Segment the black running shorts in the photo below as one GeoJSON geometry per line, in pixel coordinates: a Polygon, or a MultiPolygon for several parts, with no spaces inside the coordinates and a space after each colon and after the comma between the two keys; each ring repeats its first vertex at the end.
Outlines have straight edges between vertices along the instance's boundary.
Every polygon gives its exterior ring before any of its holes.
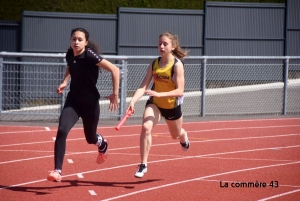
{"type": "MultiPolygon", "coordinates": [[[[161,114],[165,119],[170,120],[176,120],[180,118],[182,116],[181,105],[177,106],[176,108],[170,109],[159,108],[158,106],[158,108],[161,113],[161,114]]],[[[150,104],[155,104],[153,103],[152,103],[149,99],[146,104],[146,106],[150,104]]]]}

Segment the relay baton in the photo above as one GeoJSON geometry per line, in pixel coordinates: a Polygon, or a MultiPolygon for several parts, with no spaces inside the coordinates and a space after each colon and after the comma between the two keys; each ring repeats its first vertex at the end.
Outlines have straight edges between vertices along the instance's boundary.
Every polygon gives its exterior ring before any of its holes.
{"type": "Polygon", "coordinates": [[[119,130],[122,125],[127,121],[132,114],[133,114],[131,110],[128,110],[126,113],[119,122],[115,128],[117,130],[119,130]]]}

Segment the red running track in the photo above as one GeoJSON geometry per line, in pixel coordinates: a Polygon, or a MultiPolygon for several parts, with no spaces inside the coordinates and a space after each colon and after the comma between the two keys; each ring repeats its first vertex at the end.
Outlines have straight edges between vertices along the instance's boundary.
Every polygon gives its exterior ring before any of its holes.
{"type": "Polygon", "coordinates": [[[82,128],[72,128],[67,140],[67,151],[64,161],[62,182],[50,182],[46,180],[47,172],[53,169],[53,155],[54,139],[56,135],[56,127],[6,126],[0,126],[0,199],[6,201],[62,200],[66,201],[121,200],[236,200],[300,200],[300,118],[286,118],[189,122],[184,123],[184,128],[188,131],[191,147],[187,152],[183,152],[178,141],[174,141],[169,134],[165,124],[157,125],[153,131],[153,143],[150,153],[148,165],[148,171],[143,178],[139,179],[133,176],[140,161],[139,150],[139,139],[140,125],[124,126],[119,132],[112,127],[99,127],[98,131],[110,141],[108,161],[100,165],[96,164],[97,151],[95,146],[87,144],[84,137],[82,128]]]}

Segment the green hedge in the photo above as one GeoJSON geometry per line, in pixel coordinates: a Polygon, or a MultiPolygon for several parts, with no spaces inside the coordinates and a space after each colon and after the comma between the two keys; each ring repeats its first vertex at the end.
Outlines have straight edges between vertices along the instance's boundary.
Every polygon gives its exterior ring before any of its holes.
{"type": "MultiPolygon", "coordinates": [[[[204,0],[2,0],[0,8],[0,20],[9,20],[20,21],[22,11],[36,11],[59,12],[86,13],[109,14],[116,14],[118,6],[119,7],[151,8],[174,9],[196,9],[203,10],[204,0]]],[[[217,1],[230,2],[237,2],[280,3],[285,3],[285,0],[219,0],[217,1]]]]}

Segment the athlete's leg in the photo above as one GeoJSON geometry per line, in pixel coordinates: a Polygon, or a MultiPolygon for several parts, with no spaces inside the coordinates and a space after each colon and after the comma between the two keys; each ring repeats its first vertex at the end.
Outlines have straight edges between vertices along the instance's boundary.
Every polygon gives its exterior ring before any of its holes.
{"type": "Polygon", "coordinates": [[[159,122],[161,118],[161,114],[157,106],[153,104],[148,104],[144,112],[142,126],[140,138],[140,151],[141,163],[147,165],[148,157],[152,142],[152,138],[151,133],[153,127],[159,122]]]}
{"type": "Polygon", "coordinates": [[[167,125],[170,133],[173,139],[178,139],[183,143],[187,141],[188,140],[186,135],[186,131],[182,128],[183,117],[181,116],[179,119],[175,120],[171,120],[165,119],[167,125]]]}
{"type": "Polygon", "coordinates": [[[65,153],[66,147],[66,139],[69,132],[74,125],[78,120],[79,119],[79,115],[75,108],[70,104],[67,101],[61,113],[59,123],[57,134],[55,142],[55,149],[54,147],[55,155],[55,169],[60,170],[62,169],[63,161],[65,153]]]}
{"type": "Polygon", "coordinates": [[[181,116],[180,118],[175,120],[171,120],[165,119],[165,120],[167,124],[171,135],[173,139],[179,139],[180,141],[181,146],[184,152],[188,150],[190,146],[190,142],[189,142],[187,133],[182,127],[183,117],[181,116]]]}
{"type": "Polygon", "coordinates": [[[85,138],[86,136],[86,141],[90,144],[95,144],[98,148],[98,155],[96,161],[99,164],[103,163],[107,159],[107,155],[108,143],[101,134],[97,134],[97,128],[99,120],[100,111],[100,107],[97,99],[94,103],[85,107],[81,107],[80,112],[81,110],[81,115],[84,128],[85,138]]]}
{"type": "Polygon", "coordinates": [[[135,177],[142,178],[147,171],[147,165],[148,157],[150,150],[152,142],[152,138],[151,133],[153,127],[159,122],[161,118],[161,114],[159,110],[156,105],[152,104],[148,104],[144,112],[143,120],[140,138],[140,150],[141,164],[140,164],[138,169],[135,174],[135,177]]]}
{"type": "Polygon", "coordinates": [[[80,115],[82,119],[84,130],[84,132],[87,143],[92,144],[96,144],[98,140],[97,131],[98,122],[99,122],[100,109],[98,101],[95,104],[86,106],[81,106],[80,111],[80,115]]]}

